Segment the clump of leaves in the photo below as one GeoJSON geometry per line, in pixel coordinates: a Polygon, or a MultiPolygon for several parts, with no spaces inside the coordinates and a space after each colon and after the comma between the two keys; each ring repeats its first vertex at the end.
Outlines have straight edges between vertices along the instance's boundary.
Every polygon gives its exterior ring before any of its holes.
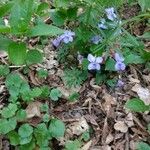
{"type": "Polygon", "coordinates": [[[0,76],[4,76],[4,77],[8,75],[10,71],[9,66],[7,65],[0,65],[0,76]]]}
{"type": "Polygon", "coordinates": [[[38,69],[38,77],[41,78],[46,78],[48,75],[48,71],[44,69],[40,69],[39,71],[38,69]]]}
{"type": "Polygon", "coordinates": [[[73,87],[80,86],[87,78],[87,71],[82,71],[76,68],[71,68],[73,69],[66,69],[64,72],[64,76],[61,78],[63,79],[65,84],[67,84],[65,85],[69,87],[73,87]]]}
{"type": "Polygon", "coordinates": [[[50,98],[54,101],[58,101],[59,99],[62,95],[62,94],[59,89],[55,88],[51,90],[50,93],[50,98]]]}

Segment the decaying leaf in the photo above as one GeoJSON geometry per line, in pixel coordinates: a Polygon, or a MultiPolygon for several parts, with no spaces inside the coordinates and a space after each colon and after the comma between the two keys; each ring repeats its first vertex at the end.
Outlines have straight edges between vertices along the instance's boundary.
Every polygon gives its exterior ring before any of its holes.
{"type": "Polygon", "coordinates": [[[89,126],[85,118],[83,116],[81,119],[80,118],[78,122],[71,123],[73,124],[68,125],[68,129],[69,133],[73,134],[74,135],[80,135],[89,129],[89,126]]]}
{"type": "Polygon", "coordinates": [[[144,100],[142,101],[146,104],[144,105],[149,105],[150,103],[150,93],[149,89],[145,88],[143,88],[140,84],[136,84],[136,85],[132,87],[132,91],[136,92],[141,100],[144,100]]]}
{"type": "Polygon", "coordinates": [[[92,144],[92,140],[91,140],[85,144],[81,149],[82,150],[89,150],[92,144]]]}
{"type": "Polygon", "coordinates": [[[35,101],[37,102],[33,102],[28,105],[26,109],[27,117],[29,119],[35,117],[41,117],[40,108],[42,104],[42,103],[35,101]]]}
{"type": "Polygon", "coordinates": [[[112,135],[110,132],[106,138],[105,144],[106,142],[106,144],[110,144],[114,139],[113,135],[112,135]]]}
{"type": "Polygon", "coordinates": [[[128,127],[125,123],[124,121],[117,121],[114,125],[114,129],[123,133],[126,133],[128,131],[128,127]]]}

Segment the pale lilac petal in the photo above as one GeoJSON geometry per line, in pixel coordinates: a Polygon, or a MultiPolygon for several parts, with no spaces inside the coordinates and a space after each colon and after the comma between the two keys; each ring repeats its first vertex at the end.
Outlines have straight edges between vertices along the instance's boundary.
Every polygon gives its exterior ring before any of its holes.
{"type": "Polygon", "coordinates": [[[120,55],[117,53],[115,53],[115,60],[118,62],[123,62],[124,60],[124,58],[120,55]]]}
{"type": "Polygon", "coordinates": [[[105,9],[106,14],[108,19],[112,21],[114,21],[115,18],[117,18],[117,14],[116,16],[115,11],[113,7],[111,8],[109,8],[105,9]]]}
{"type": "Polygon", "coordinates": [[[102,63],[103,62],[103,58],[101,57],[97,57],[95,62],[98,63],[102,63]]]}
{"type": "Polygon", "coordinates": [[[70,42],[69,39],[69,37],[64,37],[63,40],[64,43],[67,44],[70,42]]]}
{"type": "Polygon", "coordinates": [[[102,29],[107,29],[108,27],[106,25],[106,20],[102,18],[100,21],[100,23],[98,25],[99,28],[102,29]]]}
{"type": "Polygon", "coordinates": [[[61,41],[61,40],[58,36],[58,38],[53,40],[52,43],[55,47],[58,47],[60,45],[61,41]]]}
{"type": "Polygon", "coordinates": [[[102,41],[102,40],[101,36],[97,35],[95,36],[94,36],[91,38],[91,42],[95,44],[100,44],[98,43],[102,41]]]}
{"type": "Polygon", "coordinates": [[[95,65],[96,70],[100,70],[100,64],[95,64],[96,66],[95,65]]]}
{"type": "Polygon", "coordinates": [[[84,58],[82,55],[78,54],[77,58],[79,62],[79,64],[82,64],[82,62],[84,58]]]}
{"type": "Polygon", "coordinates": [[[120,62],[116,62],[115,67],[116,72],[117,71],[121,71],[125,70],[126,66],[124,63],[120,62]]]}
{"type": "Polygon", "coordinates": [[[94,63],[96,59],[97,58],[92,55],[93,54],[88,54],[87,60],[88,58],[89,62],[93,63],[92,62],[94,63]]]}
{"type": "Polygon", "coordinates": [[[96,68],[96,64],[94,63],[90,63],[88,66],[88,70],[95,70],[96,68]]]}
{"type": "Polygon", "coordinates": [[[117,85],[115,86],[119,87],[123,87],[125,83],[121,80],[118,80],[117,85]]]}

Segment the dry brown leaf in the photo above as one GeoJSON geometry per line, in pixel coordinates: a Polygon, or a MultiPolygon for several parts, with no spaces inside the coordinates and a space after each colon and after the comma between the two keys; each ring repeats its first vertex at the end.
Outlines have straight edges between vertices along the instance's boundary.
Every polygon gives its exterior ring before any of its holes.
{"type": "Polygon", "coordinates": [[[112,135],[110,132],[106,138],[106,141],[105,142],[107,145],[111,143],[114,139],[113,135],[112,135]]]}
{"type": "Polygon", "coordinates": [[[101,87],[95,84],[95,78],[92,78],[90,82],[90,86],[97,90],[103,89],[101,87]]]}
{"type": "Polygon", "coordinates": [[[88,150],[112,150],[112,148],[108,145],[104,146],[100,146],[94,147],[88,150]]]}
{"type": "Polygon", "coordinates": [[[136,85],[132,87],[132,91],[136,92],[141,100],[146,104],[144,105],[149,105],[150,103],[150,93],[149,89],[145,88],[143,88],[140,84],[136,84],[136,85]]]}
{"type": "Polygon", "coordinates": [[[134,126],[133,117],[132,113],[129,113],[126,118],[125,123],[129,126],[127,127],[131,127],[134,126]]]}
{"type": "Polygon", "coordinates": [[[117,121],[114,125],[114,129],[123,133],[126,133],[128,131],[128,127],[125,123],[124,121],[117,121]]]}
{"type": "Polygon", "coordinates": [[[90,148],[92,144],[92,140],[91,140],[85,144],[81,149],[82,150],[89,150],[89,148],[90,148]]]}
{"type": "Polygon", "coordinates": [[[41,108],[42,103],[35,101],[37,102],[33,102],[28,105],[26,109],[27,117],[29,119],[35,117],[41,117],[40,106],[41,108]]]}
{"type": "Polygon", "coordinates": [[[69,131],[71,133],[74,135],[80,135],[89,129],[89,126],[85,118],[83,116],[81,119],[80,118],[78,122],[74,122],[74,123],[68,125],[69,131]]]}

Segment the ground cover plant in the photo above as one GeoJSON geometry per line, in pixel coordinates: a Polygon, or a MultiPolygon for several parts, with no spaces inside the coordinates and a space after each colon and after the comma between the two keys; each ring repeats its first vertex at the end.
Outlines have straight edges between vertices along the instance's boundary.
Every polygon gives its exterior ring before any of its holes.
{"type": "Polygon", "coordinates": [[[0,2],[0,94],[0,149],[39,150],[111,150],[150,150],[150,47],[149,43],[150,37],[150,4],[149,0],[131,0],[127,1],[119,0],[55,0],[51,1],[29,0],[4,0],[0,2]]]}

